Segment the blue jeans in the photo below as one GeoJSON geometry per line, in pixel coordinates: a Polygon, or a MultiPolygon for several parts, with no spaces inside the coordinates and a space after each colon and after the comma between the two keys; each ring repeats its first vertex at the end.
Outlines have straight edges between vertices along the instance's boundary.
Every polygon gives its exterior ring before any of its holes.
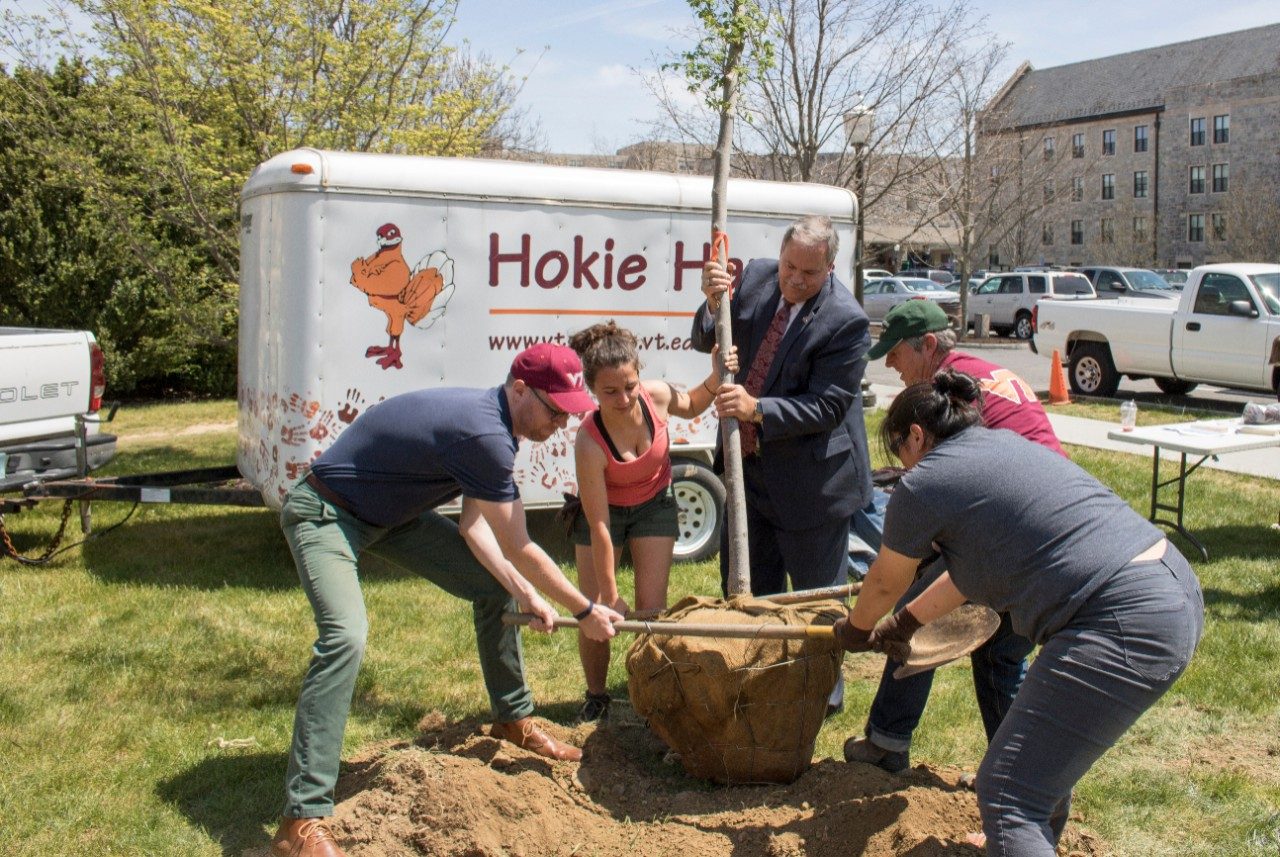
{"type": "Polygon", "coordinates": [[[1069,815],[1072,787],[1138,718],[1163,695],[1187,666],[1203,630],[1203,598],[1196,578],[1183,556],[1170,544],[1162,560],[1127,564],[1085,602],[1069,623],[1046,640],[1009,712],[990,744],[978,772],[976,790],[989,857],[1052,857],[1069,815]]]}
{"type": "Polygon", "coordinates": [[[851,519],[848,554],[848,574],[857,581],[863,579],[880,550],[885,512],[890,495],[879,488],[873,488],[871,498],[866,506],[856,511],[851,519]]]}

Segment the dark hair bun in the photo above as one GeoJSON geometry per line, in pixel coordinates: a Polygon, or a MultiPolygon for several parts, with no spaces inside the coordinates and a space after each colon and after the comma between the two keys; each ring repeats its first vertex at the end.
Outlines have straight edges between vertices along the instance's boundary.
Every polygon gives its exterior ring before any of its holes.
{"type": "Polygon", "coordinates": [[[626,364],[634,364],[637,371],[641,368],[638,352],[638,340],[630,330],[619,326],[613,319],[593,325],[570,336],[568,345],[580,356],[587,385],[592,386],[597,373],[601,368],[616,367],[626,364]]]}
{"type": "Polygon", "coordinates": [[[950,369],[935,374],[932,384],[934,390],[950,399],[957,400],[964,403],[978,403],[981,393],[981,389],[976,379],[969,375],[950,369]]]}
{"type": "Polygon", "coordinates": [[[588,351],[598,343],[613,337],[620,337],[623,344],[635,348],[636,340],[631,331],[619,327],[614,319],[593,325],[572,335],[569,340],[569,346],[581,356],[585,356],[588,351]]]}

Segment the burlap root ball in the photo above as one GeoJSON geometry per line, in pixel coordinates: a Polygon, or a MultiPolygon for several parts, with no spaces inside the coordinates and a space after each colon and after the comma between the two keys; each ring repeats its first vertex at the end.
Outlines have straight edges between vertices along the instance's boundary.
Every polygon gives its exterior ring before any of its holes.
{"type": "MultiPolygon", "coordinates": [[[[640,635],[627,654],[630,695],[634,708],[679,756],[684,767],[693,776],[726,784],[791,783],[810,767],[817,734],[825,716],[827,701],[839,674],[843,652],[833,638],[809,638],[792,640],[640,635]]],[[[786,606],[746,597],[728,601],[688,596],[662,615],[662,621],[705,624],[790,625],[831,624],[846,611],[838,601],[825,601],[786,606]]]]}

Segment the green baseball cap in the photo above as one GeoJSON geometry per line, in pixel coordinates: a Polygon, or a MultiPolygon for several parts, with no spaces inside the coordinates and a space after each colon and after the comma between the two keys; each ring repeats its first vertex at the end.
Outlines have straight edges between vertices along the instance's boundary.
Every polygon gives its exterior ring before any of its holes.
{"type": "Polygon", "coordinates": [[[880,337],[868,353],[868,359],[875,360],[883,357],[896,345],[903,340],[946,329],[951,325],[945,311],[935,302],[927,299],[911,299],[892,308],[884,317],[880,337]]]}

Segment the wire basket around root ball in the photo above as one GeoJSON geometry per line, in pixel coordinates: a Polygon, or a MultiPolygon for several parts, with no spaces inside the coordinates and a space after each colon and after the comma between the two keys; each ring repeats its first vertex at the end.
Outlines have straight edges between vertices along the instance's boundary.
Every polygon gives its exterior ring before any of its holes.
{"type": "MultiPolygon", "coordinates": [[[[679,757],[689,775],[725,784],[790,783],[810,768],[817,734],[825,716],[828,698],[838,678],[843,652],[833,638],[776,639],[640,635],[631,647],[626,660],[632,706],[679,757]]],[[[747,597],[730,601],[688,596],[662,615],[663,621],[711,624],[830,625],[847,611],[838,601],[824,601],[788,606],[747,597]]]]}

